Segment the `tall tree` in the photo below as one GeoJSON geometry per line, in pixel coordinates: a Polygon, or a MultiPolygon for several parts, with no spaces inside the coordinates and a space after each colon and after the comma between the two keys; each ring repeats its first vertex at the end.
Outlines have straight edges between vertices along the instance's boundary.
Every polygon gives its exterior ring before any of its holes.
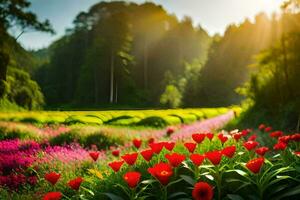
{"type": "Polygon", "coordinates": [[[18,26],[23,33],[27,29],[33,29],[41,31],[49,32],[53,32],[52,28],[47,20],[43,22],[38,21],[37,16],[33,13],[26,10],[30,5],[30,2],[26,0],[10,1],[12,0],[1,0],[0,3],[0,97],[4,96],[3,95],[4,89],[4,82],[6,79],[6,75],[7,67],[9,63],[9,56],[7,52],[4,48],[4,43],[9,37],[7,31],[10,27],[14,26],[18,26]]]}

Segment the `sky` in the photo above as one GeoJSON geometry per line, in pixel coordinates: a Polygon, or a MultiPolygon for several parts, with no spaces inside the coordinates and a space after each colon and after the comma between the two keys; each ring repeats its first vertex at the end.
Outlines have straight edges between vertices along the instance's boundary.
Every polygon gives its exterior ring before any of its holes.
{"type": "MultiPolygon", "coordinates": [[[[275,11],[279,11],[279,7],[283,0],[153,0],[151,1],[163,6],[169,13],[174,14],[180,19],[185,16],[189,16],[192,18],[195,25],[199,24],[211,35],[218,33],[223,34],[227,26],[232,23],[241,23],[246,18],[253,19],[256,14],[260,12],[266,12],[268,15],[275,11]]],[[[49,19],[56,33],[54,36],[46,33],[34,32],[29,32],[24,34],[19,38],[19,42],[27,49],[37,49],[46,47],[59,38],[64,34],[66,29],[72,27],[72,22],[78,13],[82,11],[87,11],[94,4],[101,1],[99,0],[29,0],[31,4],[30,10],[37,14],[38,18],[42,20],[49,19]]],[[[12,31],[12,35],[18,35],[19,31],[12,31]]],[[[135,2],[140,3],[144,2],[144,0],[132,0],[135,2]]]]}

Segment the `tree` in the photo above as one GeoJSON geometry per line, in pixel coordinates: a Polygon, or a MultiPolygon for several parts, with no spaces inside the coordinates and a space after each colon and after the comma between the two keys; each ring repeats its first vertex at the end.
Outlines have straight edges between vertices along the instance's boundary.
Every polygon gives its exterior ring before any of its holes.
{"type": "MultiPolygon", "coordinates": [[[[33,13],[25,10],[30,6],[30,2],[26,0],[10,1],[12,0],[0,0],[0,88],[4,87],[4,82],[6,79],[6,75],[7,67],[9,63],[9,56],[6,49],[4,49],[4,45],[5,41],[9,36],[7,31],[10,27],[15,26],[19,27],[22,31],[22,33],[28,29],[33,29],[41,31],[49,32],[54,33],[48,21],[47,20],[43,22],[38,21],[37,16],[33,13]]],[[[4,90],[0,89],[0,97],[2,97],[4,90]]]]}

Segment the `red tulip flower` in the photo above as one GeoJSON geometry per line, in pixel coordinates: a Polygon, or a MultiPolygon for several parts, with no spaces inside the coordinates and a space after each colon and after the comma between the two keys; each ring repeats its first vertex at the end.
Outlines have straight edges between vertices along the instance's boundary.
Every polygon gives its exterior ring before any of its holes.
{"type": "Polygon", "coordinates": [[[165,163],[159,163],[155,165],[151,168],[148,168],[148,172],[154,177],[159,180],[162,185],[167,185],[169,182],[170,177],[173,175],[173,171],[171,166],[169,164],[165,163]]]}
{"type": "Polygon", "coordinates": [[[219,135],[218,133],[218,137],[219,139],[222,143],[222,144],[226,142],[228,139],[228,137],[223,135],[221,132],[219,135]]]}
{"type": "Polygon", "coordinates": [[[267,151],[269,151],[269,148],[267,147],[259,147],[261,148],[257,148],[255,151],[258,155],[263,156],[264,156],[267,151]]]}
{"type": "Polygon", "coordinates": [[[212,152],[207,152],[205,155],[208,160],[210,160],[211,163],[215,165],[217,165],[221,162],[222,156],[222,152],[220,151],[210,151],[212,152]]]}
{"type": "Polygon", "coordinates": [[[199,166],[202,164],[205,158],[205,156],[198,154],[192,154],[191,153],[190,158],[194,165],[199,166]]]}
{"type": "Polygon", "coordinates": [[[132,153],[130,154],[126,154],[120,157],[129,165],[134,165],[137,159],[138,155],[138,153],[132,153]]]}
{"type": "Polygon", "coordinates": [[[246,141],[248,142],[244,142],[243,145],[248,151],[249,151],[255,148],[259,143],[255,141],[246,141]]]}
{"type": "Polygon", "coordinates": [[[79,190],[79,188],[82,182],[83,182],[83,178],[79,177],[78,177],[74,179],[69,181],[68,183],[69,187],[73,189],[74,190],[79,190]]]}
{"type": "Polygon", "coordinates": [[[48,192],[43,198],[43,200],[60,200],[62,197],[62,193],[60,192],[48,192]]]}
{"type": "Polygon", "coordinates": [[[239,133],[234,134],[233,137],[237,142],[243,135],[243,134],[239,132],[239,133]]]}
{"type": "Polygon", "coordinates": [[[161,142],[157,143],[153,143],[149,144],[150,148],[152,149],[154,153],[159,154],[163,148],[164,146],[164,142],[161,142]]]}
{"type": "Polygon", "coordinates": [[[199,144],[200,143],[204,140],[206,135],[205,134],[195,133],[196,134],[192,134],[192,138],[195,142],[199,144]]]}
{"type": "Polygon", "coordinates": [[[214,136],[214,134],[212,133],[206,133],[205,136],[210,140],[212,140],[214,136]]]}
{"type": "Polygon", "coordinates": [[[140,148],[140,147],[142,143],[143,142],[139,139],[135,139],[133,140],[133,144],[136,148],[140,148]]]}
{"type": "Polygon", "coordinates": [[[213,187],[207,183],[205,182],[200,182],[196,183],[192,192],[192,196],[194,200],[212,200],[213,198],[213,187]]]}
{"type": "Polygon", "coordinates": [[[255,174],[259,173],[259,172],[261,168],[264,163],[264,159],[265,158],[261,157],[259,158],[258,158],[251,160],[247,162],[246,166],[249,170],[255,174]]]}
{"type": "Polygon", "coordinates": [[[99,156],[99,152],[90,152],[89,154],[91,158],[95,161],[97,161],[97,160],[99,156]]]}
{"type": "Polygon", "coordinates": [[[113,150],[112,153],[113,156],[118,157],[120,153],[120,151],[118,150],[113,150]]]}
{"type": "Polygon", "coordinates": [[[295,133],[297,134],[290,135],[290,140],[297,142],[300,142],[300,133],[295,133]]]}
{"type": "Polygon", "coordinates": [[[152,158],[153,154],[153,153],[152,149],[148,149],[150,150],[145,150],[140,153],[145,160],[149,162],[152,158]]]}
{"type": "Polygon", "coordinates": [[[169,136],[175,132],[175,128],[171,127],[168,127],[166,131],[167,135],[169,136]]]}
{"type": "Polygon", "coordinates": [[[287,136],[282,136],[278,138],[278,141],[281,142],[287,143],[291,140],[291,136],[289,135],[285,135],[287,136]]]}
{"type": "Polygon", "coordinates": [[[175,153],[171,154],[167,154],[165,155],[166,159],[168,159],[169,162],[173,167],[177,167],[185,160],[185,156],[181,154],[175,153]]]}
{"type": "Polygon", "coordinates": [[[124,162],[125,161],[115,161],[108,164],[115,172],[118,172],[122,166],[124,162]]]}
{"type": "Polygon", "coordinates": [[[295,155],[300,157],[300,152],[294,152],[295,155]]]}
{"type": "Polygon", "coordinates": [[[281,137],[282,135],[283,137],[283,132],[281,131],[275,131],[271,133],[270,132],[270,137],[277,138],[281,137]]]}
{"type": "Polygon", "coordinates": [[[257,137],[257,136],[258,135],[254,134],[248,138],[248,141],[255,141],[257,137]]]}
{"type": "Polygon", "coordinates": [[[167,150],[172,151],[173,150],[175,146],[175,142],[164,142],[164,146],[167,150]]]}
{"type": "Polygon", "coordinates": [[[155,139],[154,141],[154,138],[149,138],[148,140],[148,144],[154,143],[155,139]]]}
{"type": "Polygon", "coordinates": [[[266,125],[264,124],[260,124],[258,128],[259,128],[259,130],[263,131],[266,127],[266,125]]]}
{"type": "Polygon", "coordinates": [[[55,172],[53,172],[45,174],[44,178],[53,185],[55,185],[59,179],[61,175],[55,172]]]}
{"type": "Polygon", "coordinates": [[[130,188],[135,188],[139,182],[141,177],[141,174],[138,172],[127,172],[123,177],[123,178],[127,183],[130,188]]]}
{"type": "Polygon", "coordinates": [[[273,149],[276,150],[285,150],[287,146],[287,144],[283,142],[278,142],[278,143],[274,145],[273,149]]]}
{"type": "Polygon", "coordinates": [[[236,149],[237,148],[233,145],[234,146],[230,146],[223,149],[222,152],[223,155],[229,158],[232,158],[235,153],[236,149]]]}
{"type": "Polygon", "coordinates": [[[266,132],[268,132],[272,131],[272,127],[267,127],[263,130],[266,132]]]}
{"type": "Polygon", "coordinates": [[[241,131],[242,136],[244,136],[248,135],[251,131],[250,129],[245,129],[241,131]]]}
{"type": "Polygon", "coordinates": [[[197,144],[195,143],[184,143],[184,145],[190,153],[193,153],[195,150],[197,144]]]}

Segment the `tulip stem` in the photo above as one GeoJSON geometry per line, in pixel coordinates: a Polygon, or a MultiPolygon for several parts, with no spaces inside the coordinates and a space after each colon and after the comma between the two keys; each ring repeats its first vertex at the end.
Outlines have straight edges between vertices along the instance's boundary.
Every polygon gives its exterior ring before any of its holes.
{"type": "Polygon", "coordinates": [[[216,182],[218,193],[218,200],[221,200],[221,174],[219,170],[219,166],[217,166],[216,169],[216,182]]]}
{"type": "Polygon", "coordinates": [[[163,195],[162,198],[163,196],[162,200],[167,200],[167,187],[166,186],[162,186],[162,191],[163,195]]]}

